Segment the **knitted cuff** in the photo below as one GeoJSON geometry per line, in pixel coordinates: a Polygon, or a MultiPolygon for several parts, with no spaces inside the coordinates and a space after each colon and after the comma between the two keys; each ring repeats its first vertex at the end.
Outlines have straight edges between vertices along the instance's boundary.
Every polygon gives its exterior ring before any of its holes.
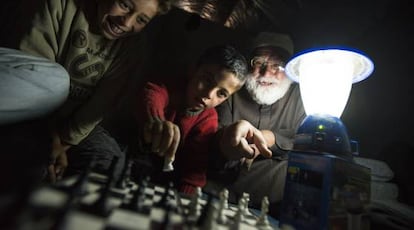
{"type": "Polygon", "coordinates": [[[187,194],[191,194],[195,193],[196,189],[194,186],[187,184],[182,184],[179,188],[179,192],[182,193],[187,194]]]}

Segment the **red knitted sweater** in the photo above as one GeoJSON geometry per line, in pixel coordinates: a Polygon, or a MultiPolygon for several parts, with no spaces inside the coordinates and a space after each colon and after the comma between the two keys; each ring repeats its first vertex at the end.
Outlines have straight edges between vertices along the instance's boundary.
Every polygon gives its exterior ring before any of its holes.
{"type": "Polygon", "coordinates": [[[185,98],[185,88],[186,84],[177,80],[171,87],[164,84],[159,84],[148,82],[138,98],[139,103],[137,114],[138,123],[143,124],[145,117],[148,113],[161,119],[167,120],[172,122],[179,126],[181,134],[181,138],[179,146],[175,156],[174,167],[174,179],[178,184],[178,191],[185,193],[194,193],[196,187],[203,187],[206,182],[206,174],[210,141],[213,135],[217,131],[218,125],[218,119],[217,114],[214,108],[201,111],[195,113],[186,111],[183,105],[185,98]]]}

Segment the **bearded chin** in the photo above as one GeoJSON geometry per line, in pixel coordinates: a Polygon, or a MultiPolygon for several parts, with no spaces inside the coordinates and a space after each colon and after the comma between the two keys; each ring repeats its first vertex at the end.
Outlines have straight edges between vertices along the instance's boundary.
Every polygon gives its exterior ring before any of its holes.
{"type": "Polygon", "coordinates": [[[259,84],[259,79],[256,79],[252,77],[248,77],[248,78],[245,85],[247,90],[251,96],[254,101],[261,105],[270,105],[274,103],[285,95],[289,88],[292,82],[289,78],[285,78],[281,81],[277,82],[275,82],[271,85],[267,86],[263,86],[259,84]]]}

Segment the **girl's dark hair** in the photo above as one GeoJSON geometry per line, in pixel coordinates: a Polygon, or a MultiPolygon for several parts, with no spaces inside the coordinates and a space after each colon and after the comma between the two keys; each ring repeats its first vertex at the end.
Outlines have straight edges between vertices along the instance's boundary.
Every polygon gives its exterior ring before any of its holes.
{"type": "Polygon", "coordinates": [[[214,64],[218,65],[235,74],[238,79],[243,83],[245,82],[247,73],[247,63],[245,57],[238,51],[233,47],[229,45],[217,45],[219,46],[214,46],[207,49],[202,53],[198,60],[196,64],[197,67],[204,64],[214,64]]]}

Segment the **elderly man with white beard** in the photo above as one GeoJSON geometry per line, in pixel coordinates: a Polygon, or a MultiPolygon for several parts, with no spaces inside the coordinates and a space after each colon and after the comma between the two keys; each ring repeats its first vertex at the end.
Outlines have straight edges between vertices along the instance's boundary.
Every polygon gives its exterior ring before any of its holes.
{"type": "Polygon", "coordinates": [[[235,202],[245,192],[250,194],[250,205],[259,209],[263,197],[268,196],[270,203],[270,215],[277,217],[278,206],[283,196],[283,192],[287,166],[287,152],[292,149],[295,133],[300,124],[305,117],[305,113],[301,98],[298,84],[291,81],[284,72],[284,66],[293,53],[293,43],[288,35],[263,32],[257,35],[253,40],[249,57],[250,64],[249,73],[245,86],[217,108],[219,119],[220,129],[216,136],[216,149],[212,155],[211,167],[209,175],[209,183],[205,190],[217,191],[224,187],[229,189],[230,201],[235,202]]]}

